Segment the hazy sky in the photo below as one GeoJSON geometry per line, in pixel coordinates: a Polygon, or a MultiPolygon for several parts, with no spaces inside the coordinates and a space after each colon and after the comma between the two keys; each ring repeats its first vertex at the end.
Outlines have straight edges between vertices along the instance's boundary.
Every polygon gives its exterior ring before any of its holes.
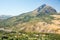
{"type": "Polygon", "coordinates": [[[43,4],[47,4],[51,6],[57,10],[59,13],[60,9],[60,0],[0,0],[0,15],[19,15],[19,14],[31,11],[35,9],[43,4]]]}

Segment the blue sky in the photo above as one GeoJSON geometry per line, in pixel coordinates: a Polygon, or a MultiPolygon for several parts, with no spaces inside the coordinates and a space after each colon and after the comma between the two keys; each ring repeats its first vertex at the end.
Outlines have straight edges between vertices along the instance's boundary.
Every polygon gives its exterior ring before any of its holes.
{"type": "Polygon", "coordinates": [[[0,15],[14,15],[12,16],[16,15],[20,15],[19,14],[31,11],[35,9],[43,4],[46,4],[51,6],[57,10],[59,13],[60,11],[60,0],[0,0],[0,15]]]}

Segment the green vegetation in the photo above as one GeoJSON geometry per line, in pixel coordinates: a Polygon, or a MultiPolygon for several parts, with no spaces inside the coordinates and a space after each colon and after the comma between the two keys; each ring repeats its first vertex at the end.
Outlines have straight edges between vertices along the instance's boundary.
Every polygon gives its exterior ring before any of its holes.
{"type": "Polygon", "coordinates": [[[58,34],[45,33],[0,33],[0,40],[3,40],[1,39],[6,40],[60,40],[60,35],[58,34]]]}

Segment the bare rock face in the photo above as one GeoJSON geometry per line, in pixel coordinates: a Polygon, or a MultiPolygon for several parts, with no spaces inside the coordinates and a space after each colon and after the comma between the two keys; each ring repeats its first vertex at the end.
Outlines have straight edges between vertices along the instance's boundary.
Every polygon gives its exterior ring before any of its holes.
{"type": "Polygon", "coordinates": [[[51,13],[57,13],[57,11],[53,8],[50,6],[46,4],[43,4],[43,5],[34,10],[33,12],[38,13],[48,13],[46,14],[51,13]]]}

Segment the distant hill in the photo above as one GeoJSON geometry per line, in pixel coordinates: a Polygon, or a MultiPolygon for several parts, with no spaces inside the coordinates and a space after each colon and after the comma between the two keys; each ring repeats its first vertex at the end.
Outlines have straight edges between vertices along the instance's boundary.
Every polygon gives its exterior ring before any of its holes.
{"type": "Polygon", "coordinates": [[[13,16],[7,15],[0,15],[0,19],[7,19],[13,16]]]}
{"type": "Polygon", "coordinates": [[[43,5],[32,11],[25,13],[22,14],[17,16],[12,17],[1,22],[0,23],[0,27],[7,28],[5,29],[10,30],[18,32],[35,32],[40,33],[38,32],[47,33],[59,33],[60,31],[59,32],[60,28],[59,26],[60,26],[59,20],[60,22],[60,14],[58,17],[57,12],[54,8],[53,8],[50,6],[46,4],[43,4],[43,5]]]}

